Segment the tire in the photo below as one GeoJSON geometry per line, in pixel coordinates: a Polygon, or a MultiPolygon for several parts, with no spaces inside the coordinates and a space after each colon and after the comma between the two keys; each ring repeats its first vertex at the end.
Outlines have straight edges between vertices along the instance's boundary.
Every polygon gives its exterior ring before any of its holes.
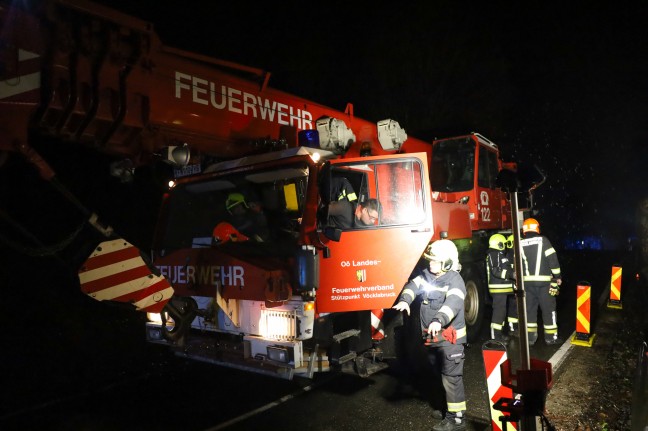
{"type": "Polygon", "coordinates": [[[483,329],[485,320],[486,299],[486,293],[484,281],[479,270],[479,266],[475,264],[471,264],[464,269],[461,273],[465,283],[466,288],[465,309],[465,316],[468,342],[473,343],[479,340],[480,335],[483,329]]]}

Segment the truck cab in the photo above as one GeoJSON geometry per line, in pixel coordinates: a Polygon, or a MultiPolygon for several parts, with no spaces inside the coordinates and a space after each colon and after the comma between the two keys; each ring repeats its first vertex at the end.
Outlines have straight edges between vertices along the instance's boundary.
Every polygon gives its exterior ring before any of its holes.
{"type": "Polygon", "coordinates": [[[355,364],[363,359],[362,352],[371,350],[371,310],[391,308],[432,236],[432,207],[426,153],[419,153],[343,159],[328,151],[298,147],[217,164],[207,168],[203,174],[178,181],[165,197],[153,249],[153,263],[174,288],[174,298],[169,302],[177,312],[165,317],[151,315],[147,333],[149,341],[175,346],[186,356],[201,357],[226,345],[221,339],[231,340],[227,365],[268,371],[281,376],[306,375],[351,361],[355,364]],[[382,204],[374,225],[339,229],[331,224],[325,207],[337,196],[332,186],[343,176],[356,196],[349,205],[361,205],[366,199],[378,199],[382,204]],[[229,218],[225,202],[231,193],[244,194],[247,205],[264,214],[269,234],[265,239],[240,234],[232,225],[226,228],[229,218]],[[185,324],[182,334],[174,332],[185,324]]]}

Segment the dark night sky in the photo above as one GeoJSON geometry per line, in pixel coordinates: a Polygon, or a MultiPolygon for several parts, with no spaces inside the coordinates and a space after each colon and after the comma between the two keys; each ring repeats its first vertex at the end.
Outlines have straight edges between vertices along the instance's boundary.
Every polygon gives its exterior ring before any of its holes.
{"type": "Polygon", "coordinates": [[[397,119],[410,135],[425,139],[475,131],[498,143],[505,158],[539,165],[549,177],[536,196],[537,214],[547,233],[559,236],[605,232],[623,238],[632,232],[635,202],[646,193],[648,151],[645,144],[648,133],[648,28],[646,24],[648,6],[637,1],[595,5],[590,2],[547,2],[537,3],[483,2],[479,3],[430,1],[420,2],[327,2],[316,5],[294,1],[268,2],[183,2],[189,6],[179,9],[176,2],[104,0],[114,8],[153,23],[163,44],[267,70],[273,74],[269,85],[341,110],[349,102],[354,104],[356,115],[372,121],[388,118],[397,119]]]}

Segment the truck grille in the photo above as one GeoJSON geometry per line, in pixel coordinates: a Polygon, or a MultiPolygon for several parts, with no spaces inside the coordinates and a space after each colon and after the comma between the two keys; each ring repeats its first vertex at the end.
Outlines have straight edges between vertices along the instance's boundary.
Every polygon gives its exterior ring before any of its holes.
{"type": "Polygon", "coordinates": [[[294,340],[296,336],[296,312],[285,311],[263,310],[262,313],[262,323],[264,327],[261,332],[264,337],[280,340],[294,340]]]}

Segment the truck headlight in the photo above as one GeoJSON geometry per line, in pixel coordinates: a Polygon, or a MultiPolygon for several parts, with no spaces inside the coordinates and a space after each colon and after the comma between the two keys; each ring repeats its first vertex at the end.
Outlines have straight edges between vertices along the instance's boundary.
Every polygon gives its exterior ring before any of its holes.
{"type": "Polygon", "coordinates": [[[153,313],[147,312],[147,320],[150,322],[158,324],[161,324],[162,322],[160,313],[153,313]]]}

